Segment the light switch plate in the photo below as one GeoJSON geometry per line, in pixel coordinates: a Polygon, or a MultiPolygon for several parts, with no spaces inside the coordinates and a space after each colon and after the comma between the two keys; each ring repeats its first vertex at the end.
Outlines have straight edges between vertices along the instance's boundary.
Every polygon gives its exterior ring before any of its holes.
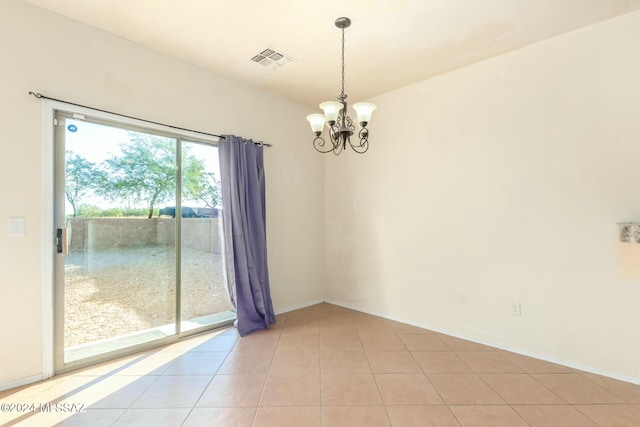
{"type": "Polygon", "coordinates": [[[9,236],[24,236],[25,230],[25,222],[24,218],[18,217],[9,218],[8,226],[9,232],[9,236]]]}

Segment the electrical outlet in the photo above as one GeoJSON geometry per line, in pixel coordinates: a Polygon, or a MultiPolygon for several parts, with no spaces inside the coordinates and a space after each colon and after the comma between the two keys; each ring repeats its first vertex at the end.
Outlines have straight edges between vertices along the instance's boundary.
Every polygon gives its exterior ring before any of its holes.
{"type": "Polygon", "coordinates": [[[519,302],[513,302],[511,306],[511,314],[514,316],[521,316],[521,303],[519,302]]]}
{"type": "Polygon", "coordinates": [[[12,218],[9,218],[9,236],[24,236],[25,230],[25,222],[24,218],[21,218],[16,217],[12,218]]]}

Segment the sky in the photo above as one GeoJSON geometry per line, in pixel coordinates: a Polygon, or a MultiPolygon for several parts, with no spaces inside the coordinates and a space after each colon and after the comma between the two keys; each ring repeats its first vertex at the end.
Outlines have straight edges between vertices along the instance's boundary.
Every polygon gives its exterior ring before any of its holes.
{"type": "MultiPolygon", "coordinates": [[[[65,122],[65,150],[74,152],[93,163],[98,164],[113,156],[121,155],[121,145],[130,143],[130,135],[133,133],[129,130],[83,120],[67,118],[65,122]]],[[[217,147],[211,145],[192,142],[183,142],[183,150],[188,149],[190,153],[203,162],[207,172],[212,172],[220,179],[217,147]]],[[[114,203],[95,196],[87,196],[81,200],[79,204],[91,204],[106,208],[120,206],[124,203],[114,203]]],[[[183,200],[183,206],[200,207],[201,202],[190,200],[183,200]]],[[[66,200],[66,209],[68,215],[72,212],[71,206],[66,200]]],[[[166,139],[170,141],[171,137],[166,139]]]]}

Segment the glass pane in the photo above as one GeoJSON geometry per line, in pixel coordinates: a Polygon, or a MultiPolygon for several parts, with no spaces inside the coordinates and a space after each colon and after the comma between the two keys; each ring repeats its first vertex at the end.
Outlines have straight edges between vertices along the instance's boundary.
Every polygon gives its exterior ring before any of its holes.
{"type": "Polygon", "coordinates": [[[222,203],[221,197],[218,152],[215,146],[190,142],[182,142],[182,199],[181,258],[181,331],[187,331],[235,318],[235,314],[230,301],[224,274],[223,252],[222,203]]]}
{"type": "Polygon", "coordinates": [[[175,218],[159,216],[159,205],[175,203],[176,181],[176,154],[177,140],[80,120],[67,119],[65,123],[65,209],[69,251],[65,258],[64,299],[64,356],[65,363],[165,337],[176,333],[176,281],[175,218]]]}

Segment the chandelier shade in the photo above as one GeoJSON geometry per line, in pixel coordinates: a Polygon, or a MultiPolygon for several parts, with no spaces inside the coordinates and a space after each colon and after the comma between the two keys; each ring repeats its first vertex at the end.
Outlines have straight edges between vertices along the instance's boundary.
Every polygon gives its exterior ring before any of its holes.
{"type": "Polygon", "coordinates": [[[378,107],[374,104],[369,102],[360,102],[353,105],[353,109],[356,111],[357,117],[359,123],[367,123],[370,121],[373,111],[378,107]]]}
{"type": "Polygon", "coordinates": [[[320,104],[319,103],[319,107],[323,110],[326,121],[330,122],[336,122],[338,115],[343,108],[344,107],[342,103],[334,101],[328,101],[320,104]]]}
{"type": "Polygon", "coordinates": [[[313,132],[316,133],[320,134],[322,131],[324,127],[326,120],[324,115],[315,113],[317,114],[311,114],[307,116],[307,120],[308,120],[311,126],[313,132]]]}
{"type": "Polygon", "coordinates": [[[345,55],[344,30],[351,25],[350,19],[345,17],[336,18],[335,24],[342,32],[342,81],[341,94],[336,98],[340,101],[330,101],[324,102],[319,105],[324,114],[311,114],[306,117],[314,134],[313,147],[322,154],[332,152],[338,156],[348,144],[356,153],[363,153],[367,151],[369,146],[368,140],[369,132],[367,126],[370,122],[373,111],[377,108],[375,104],[368,102],[359,102],[353,105],[353,109],[356,111],[357,121],[360,127],[357,135],[358,141],[352,141],[352,137],[356,132],[356,126],[347,113],[347,96],[344,91],[345,81],[345,55]],[[325,124],[328,126],[329,145],[322,136],[325,124]]]}

